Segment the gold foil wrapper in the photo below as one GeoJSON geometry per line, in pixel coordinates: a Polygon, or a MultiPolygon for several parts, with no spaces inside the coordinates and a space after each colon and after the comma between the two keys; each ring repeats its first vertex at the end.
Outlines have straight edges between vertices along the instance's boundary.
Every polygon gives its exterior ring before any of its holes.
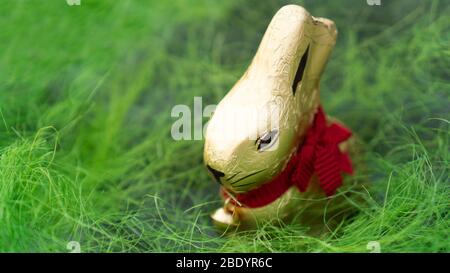
{"type": "MultiPolygon", "coordinates": [[[[205,136],[204,161],[213,178],[232,196],[237,193],[244,193],[260,186],[280,173],[303,140],[319,104],[319,81],[332,49],[336,43],[337,31],[335,25],[331,20],[313,17],[302,7],[295,5],[288,5],[280,9],[272,19],[264,35],[257,51],[250,65],[244,74],[220,102],[209,122],[205,136]]],[[[292,211],[298,210],[306,205],[304,199],[318,192],[312,187],[305,193],[301,193],[295,188],[290,189],[274,202],[259,208],[248,208],[234,205],[224,199],[224,205],[211,215],[218,227],[229,229],[253,227],[264,221],[273,221],[288,218],[292,211]]]]}

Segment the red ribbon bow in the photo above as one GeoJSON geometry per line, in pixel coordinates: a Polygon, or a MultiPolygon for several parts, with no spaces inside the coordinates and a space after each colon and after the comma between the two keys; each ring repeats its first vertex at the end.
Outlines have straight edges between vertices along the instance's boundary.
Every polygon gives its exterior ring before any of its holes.
{"type": "MultiPolygon", "coordinates": [[[[235,197],[239,203],[248,207],[252,208],[264,206],[274,201],[279,197],[293,185],[296,185],[301,192],[305,192],[314,173],[318,176],[320,186],[324,191],[327,196],[333,195],[338,187],[342,185],[342,179],[341,172],[352,174],[353,170],[350,158],[347,153],[341,153],[338,144],[348,139],[352,135],[351,131],[339,124],[335,123],[328,126],[326,121],[326,117],[321,106],[319,106],[312,125],[306,134],[305,139],[300,149],[294,154],[284,170],[276,177],[269,182],[265,183],[261,186],[246,193],[236,195],[235,197]]],[[[229,195],[224,191],[221,192],[227,197],[229,195]]],[[[230,200],[236,204],[235,200],[230,200]]]]}
{"type": "Polygon", "coordinates": [[[352,174],[353,170],[348,154],[340,152],[338,144],[350,138],[352,134],[350,130],[336,123],[327,126],[326,121],[326,117],[321,107],[319,107],[313,125],[307,132],[304,143],[299,153],[296,154],[298,164],[291,177],[292,182],[302,191],[305,191],[313,174],[316,173],[319,179],[320,186],[325,192],[327,196],[333,195],[338,187],[342,185],[342,180],[341,171],[345,173],[352,174]]]}

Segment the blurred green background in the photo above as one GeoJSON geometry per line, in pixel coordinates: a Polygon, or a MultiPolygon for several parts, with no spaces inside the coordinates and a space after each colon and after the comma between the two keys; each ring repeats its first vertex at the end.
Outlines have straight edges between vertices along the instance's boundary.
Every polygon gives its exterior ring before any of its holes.
{"type": "MultiPolygon", "coordinates": [[[[285,252],[367,252],[368,241],[379,241],[383,252],[450,252],[449,229],[449,137],[450,7],[447,1],[381,0],[381,6],[369,6],[365,0],[333,1],[230,0],[116,1],[81,0],[81,6],[68,6],[65,0],[1,0],[0,5],[0,251],[67,252],[68,241],[79,241],[82,252],[114,252],[118,251],[151,252],[184,251],[193,252],[216,251],[285,252]],[[351,181],[370,180],[370,187],[348,197],[346,203],[357,212],[326,233],[313,235],[300,223],[263,226],[254,231],[224,236],[211,225],[209,213],[221,204],[216,183],[212,182],[202,164],[202,141],[174,141],[170,135],[172,107],[177,104],[193,105],[193,96],[203,96],[203,105],[218,103],[246,69],[272,16],[282,6],[289,3],[301,4],[315,16],[334,19],[339,32],[338,41],[321,82],[323,104],[329,113],[344,121],[363,140],[366,170],[361,170],[351,181]],[[365,202],[354,202],[354,195],[365,202]]],[[[344,198],[350,192],[342,191],[344,198]]]]}

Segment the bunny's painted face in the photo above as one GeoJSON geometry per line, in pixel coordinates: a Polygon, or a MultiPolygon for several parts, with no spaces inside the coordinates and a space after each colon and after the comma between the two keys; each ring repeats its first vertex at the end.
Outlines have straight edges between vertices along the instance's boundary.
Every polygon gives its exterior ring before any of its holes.
{"type": "Polygon", "coordinates": [[[293,137],[293,133],[280,123],[283,114],[280,107],[276,101],[266,101],[255,107],[243,104],[241,99],[232,95],[221,102],[208,125],[206,137],[204,157],[206,165],[215,180],[230,191],[235,193],[244,192],[259,185],[279,172],[285,159],[290,153],[291,146],[290,141],[293,137]]]}
{"type": "Polygon", "coordinates": [[[215,180],[232,193],[241,193],[256,188],[280,173],[297,147],[311,122],[319,102],[318,85],[320,76],[336,39],[336,30],[333,23],[326,19],[314,18],[305,10],[298,6],[285,6],[273,18],[265,34],[257,52],[247,71],[218,105],[208,125],[205,138],[204,160],[206,166],[215,180]]]}

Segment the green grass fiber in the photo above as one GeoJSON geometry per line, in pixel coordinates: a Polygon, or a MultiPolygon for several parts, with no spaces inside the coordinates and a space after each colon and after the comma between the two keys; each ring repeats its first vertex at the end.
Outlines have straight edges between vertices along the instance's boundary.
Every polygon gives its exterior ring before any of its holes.
{"type": "MultiPolygon", "coordinates": [[[[178,103],[192,105],[194,96],[203,96],[203,105],[216,104],[246,69],[272,16],[286,1],[210,1],[206,0],[188,1],[107,1],[81,0],[81,6],[68,6],[64,0],[1,0],[0,5],[0,252],[68,252],[66,246],[69,241],[79,241],[83,252],[366,252],[368,241],[379,241],[382,252],[450,252],[449,228],[449,137],[450,7],[447,1],[381,1],[382,6],[368,6],[364,0],[342,1],[291,1],[306,7],[313,15],[330,18],[337,23],[339,37],[321,83],[323,105],[328,112],[342,120],[359,136],[364,146],[364,166],[347,183],[370,182],[361,190],[343,189],[338,193],[346,198],[346,206],[354,212],[328,231],[312,235],[308,227],[299,223],[261,226],[255,231],[224,236],[212,226],[208,215],[221,204],[217,184],[213,182],[202,165],[202,141],[174,141],[169,134],[174,119],[170,115],[171,108],[178,103]]],[[[325,212],[321,223],[326,227],[329,220],[325,212]]]]}

